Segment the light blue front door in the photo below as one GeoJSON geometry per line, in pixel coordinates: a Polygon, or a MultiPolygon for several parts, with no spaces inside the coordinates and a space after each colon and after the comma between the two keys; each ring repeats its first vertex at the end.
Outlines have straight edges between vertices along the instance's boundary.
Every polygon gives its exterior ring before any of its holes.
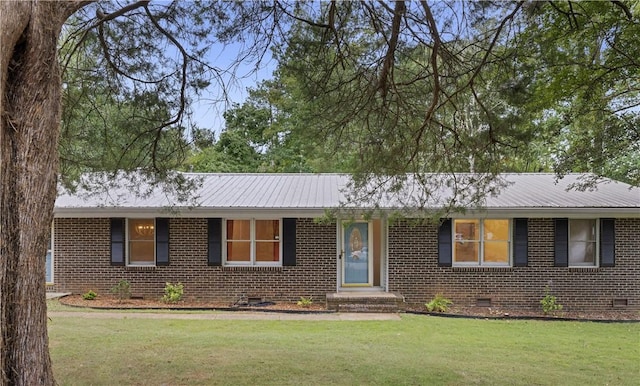
{"type": "Polygon", "coordinates": [[[343,228],[342,280],[342,286],[368,286],[372,285],[372,262],[371,247],[370,224],[366,222],[354,222],[343,228]]]}

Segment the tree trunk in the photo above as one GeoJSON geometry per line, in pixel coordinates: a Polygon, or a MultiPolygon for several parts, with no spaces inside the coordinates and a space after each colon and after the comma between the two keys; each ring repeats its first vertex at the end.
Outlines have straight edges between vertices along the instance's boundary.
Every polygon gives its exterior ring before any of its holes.
{"type": "Polygon", "coordinates": [[[57,43],[63,22],[84,3],[78,2],[22,1],[6,1],[0,1],[0,124],[0,372],[0,384],[23,385],[54,385],[54,381],[48,347],[47,321],[45,295],[45,270],[44,263],[56,194],[61,93],[60,77],[57,59],[57,43]]]}

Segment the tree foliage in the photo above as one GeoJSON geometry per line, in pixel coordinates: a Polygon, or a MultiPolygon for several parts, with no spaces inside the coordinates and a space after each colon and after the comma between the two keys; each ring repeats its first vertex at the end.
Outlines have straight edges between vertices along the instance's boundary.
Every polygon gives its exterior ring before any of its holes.
{"type": "MultiPolygon", "coordinates": [[[[236,61],[254,61],[257,67],[269,49],[279,63],[273,79],[260,85],[242,105],[234,105],[225,115],[226,126],[213,148],[197,150],[182,168],[206,171],[340,171],[353,173],[362,186],[373,179],[395,177],[399,183],[410,173],[442,173],[479,172],[494,176],[501,172],[554,170],[559,174],[587,171],[637,184],[638,141],[637,120],[637,46],[633,42],[638,30],[637,9],[626,2],[436,2],[326,2],[249,2],[185,5],[178,2],[137,8],[121,17],[104,16],[118,14],[118,3],[101,3],[97,10],[87,7],[74,20],[73,27],[84,27],[94,11],[103,22],[88,33],[70,32],[68,38],[101,59],[87,64],[80,74],[84,79],[95,67],[103,70],[94,77],[105,80],[93,83],[101,92],[89,92],[92,106],[109,106],[109,102],[132,106],[112,109],[136,129],[111,130],[125,135],[115,140],[113,148],[125,148],[126,153],[114,151],[107,154],[109,168],[129,169],[175,167],[185,152],[186,144],[166,131],[179,131],[188,120],[188,102],[213,81],[221,80],[225,70],[201,60],[211,42],[243,42],[236,61]],[[137,105],[162,110],[134,116],[126,111],[138,112],[137,105]]],[[[103,112],[111,127],[119,127],[118,120],[103,112]]],[[[107,138],[103,127],[93,137],[107,138]]],[[[79,53],[76,44],[66,63],[79,53]]],[[[104,163],[104,154],[93,164],[104,163]]]]}
{"type": "MultiPolygon", "coordinates": [[[[638,28],[637,9],[627,2],[499,2],[373,3],[277,3],[272,7],[239,6],[238,12],[249,18],[256,13],[263,15],[261,35],[267,27],[278,65],[274,80],[263,84],[258,91],[271,108],[270,126],[284,138],[296,139],[294,143],[304,143],[308,150],[301,154],[314,171],[313,153],[340,160],[342,164],[331,163],[328,168],[352,172],[356,177],[356,187],[363,189],[370,186],[402,185],[408,174],[439,173],[438,181],[427,180],[422,188],[427,198],[442,181],[461,180],[452,174],[473,171],[486,176],[459,184],[464,195],[472,185],[478,191],[491,192],[496,174],[508,171],[556,171],[560,176],[568,172],[592,172],[595,180],[604,175],[638,185],[638,86],[637,45],[632,44],[638,28]]],[[[265,40],[253,34],[257,47],[265,40]]],[[[252,30],[233,30],[250,35],[252,30]]]]}
{"type": "Polygon", "coordinates": [[[525,16],[528,22],[525,29],[518,37],[522,47],[518,71],[527,75],[529,92],[527,100],[520,102],[525,108],[538,114],[538,119],[532,121],[536,131],[546,136],[555,162],[555,170],[561,174],[569,172],[591,172],[598,176],[607,176],[634,184],[640,184],[640,139],[638,106],[640,67],[638,60],[640,49],[636,43],[640,28],[637,8],[627,8],[632,3],[618,2],[559,2],[546,5],[532,4],[525,16]]]}

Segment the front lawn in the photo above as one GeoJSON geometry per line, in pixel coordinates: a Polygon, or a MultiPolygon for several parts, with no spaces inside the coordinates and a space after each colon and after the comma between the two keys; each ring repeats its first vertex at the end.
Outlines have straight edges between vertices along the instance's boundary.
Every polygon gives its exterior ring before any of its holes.
{"type": "Polygon", "coordinates": [[[217,384],[286,385],[352,385],[356,384],[411,385],[435,384],[570,385],[635,385],[640,377],[640,323],[603,323],[473,320],[410,315],[403,315],[401,321],[253,321],[231,320],[121,319],[84,319],[77,317],[52,317],[49,323],[50,343],[56,379],[62,385],[164,384],[169,385],[217,384]]]}

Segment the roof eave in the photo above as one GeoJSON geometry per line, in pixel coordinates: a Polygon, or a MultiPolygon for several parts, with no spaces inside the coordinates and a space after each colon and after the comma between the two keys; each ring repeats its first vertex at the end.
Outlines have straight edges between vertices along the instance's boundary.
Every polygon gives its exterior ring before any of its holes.
{"type": "MultiPolygon", "coordinates": [[[[55,208],[54,213],[55,218],[99,218],[122,217],[132,218],[155,217],[171,217],[204,218],[237,216],[242,217],[284,217],[313,218],[322,217],[330,208],[275,207],[271,208],[245,207],[228,207],[222,208],[200,207],[76,207],[72,208],[55,208]]],[[[455,213],[453,217],[467,217],[542,218],[564,217],[579,218],[607,217],[624,218],[640,218],[640,207],[503,207],[495,208],[470,209],[463,213],[455,213]]],[[[396,212],[398,209],[380,209],[382,213],[396,212]]]]}

